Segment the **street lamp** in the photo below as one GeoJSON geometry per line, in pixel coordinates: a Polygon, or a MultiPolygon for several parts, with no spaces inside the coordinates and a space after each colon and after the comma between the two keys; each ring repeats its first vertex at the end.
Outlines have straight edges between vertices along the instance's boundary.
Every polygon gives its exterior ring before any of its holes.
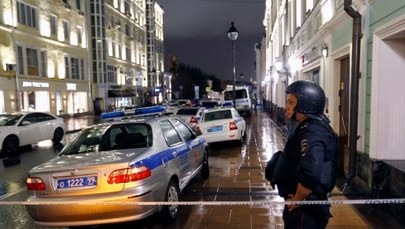
{"type": "Polygon", "coordinates": [[[235,84],[236,79],[235,72],[236,72],[235,65],[235,42],[238,37],[239,33],[239,32],[234,25],[234,22],[231,22],[231,26],[228,31],[227,33],[229,38],[232,42],[232,53],[233,71],[233,105],[236,109],[236,103],[235,84]]]}

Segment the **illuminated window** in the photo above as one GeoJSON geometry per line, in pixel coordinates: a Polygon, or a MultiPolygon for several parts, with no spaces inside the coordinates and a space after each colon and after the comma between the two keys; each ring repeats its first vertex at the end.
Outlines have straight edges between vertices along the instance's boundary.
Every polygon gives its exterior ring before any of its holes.
{"type": "Polygon", "coordinates": [[[17,2],[17,6],[18,22],[19,23],[27,26],[36,28],[37,26],[37,15],[36,8],[30,6],[20,2],[17,2]]]}

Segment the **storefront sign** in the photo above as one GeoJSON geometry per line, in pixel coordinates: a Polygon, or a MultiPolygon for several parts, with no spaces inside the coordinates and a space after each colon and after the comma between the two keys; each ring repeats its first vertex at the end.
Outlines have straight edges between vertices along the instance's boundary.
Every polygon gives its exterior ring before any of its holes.
{"type": "Polygon", "coordinates": [[[22,83],[22,87],[30,87],[45,88],[49,88],[49,83],[45,82],[37,82],[23,81],[22,83]]]}
{"type": "Polygon", "coordinates": [[[66,89],[69,90],[71,90],[76,91],[77,89],[77,84],[73,83],[67,83],[66,85],[66,89]]]}

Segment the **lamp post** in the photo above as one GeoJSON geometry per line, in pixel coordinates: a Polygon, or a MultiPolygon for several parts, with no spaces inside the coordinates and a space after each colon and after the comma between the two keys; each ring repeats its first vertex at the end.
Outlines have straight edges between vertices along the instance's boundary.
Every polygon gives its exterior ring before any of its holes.
{"type": "Polygon", "coordinates": [[[231,22],[231,26],[229,29],[227,33],[229,38],[232,42],[232,53],[233,71],[233,105],[236,109],[236,99],[235,88],[236,78],[235,74],[236,70],[235,63],[235,42],[238,37],[239,33],[239,32],[234,25],[234,22],[231,22]]]}

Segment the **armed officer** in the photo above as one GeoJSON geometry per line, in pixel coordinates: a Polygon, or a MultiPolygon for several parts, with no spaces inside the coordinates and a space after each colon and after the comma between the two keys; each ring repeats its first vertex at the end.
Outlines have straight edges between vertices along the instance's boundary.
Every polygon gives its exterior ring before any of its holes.
{"type": "MultiPolygon", "coordinates": [[[[328,193],[334,188],[336,177],[336,173],[338,146],[338,137],[329,124],[328,118],[324,115],[325,101],[325,94],[321,87],[313,82],[309,81],[296,81],[287,87],[286,91],[287,95],[286,110],[286,114],[289,118],[297,123],[295,130],[291,133],[283,149],[275,159],[269,161],[266,171],[266,178],[270,181],[272,185],[277,185],[279,195],[288,201],[327,200],[328,193]]],[[[283,213],[283,218],[286,229],[295,228],[325,228],[329,220],[332,216],[329,211],[330,205],[291,205],[285,205],[283,213]]]]}

